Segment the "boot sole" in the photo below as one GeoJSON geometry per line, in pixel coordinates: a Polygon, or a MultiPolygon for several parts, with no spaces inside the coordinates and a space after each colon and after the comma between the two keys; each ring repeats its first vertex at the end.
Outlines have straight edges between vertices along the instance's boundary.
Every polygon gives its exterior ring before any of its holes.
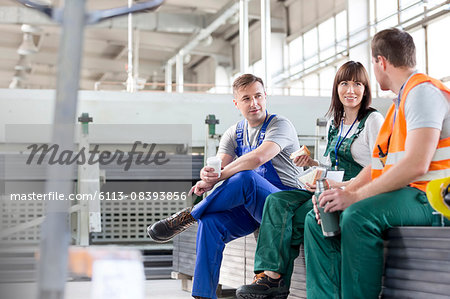
{"type": "Polygon", "coordinates": [[[236,297],[240,299],[285,299],[288,297],[289,293],[289,291],[281,293],[282,294],[266,294],[246,293],[241,293],[237,291],[236,293],[236,297]]]}
{"type": "Polygon", "coordinates": [[[173,238],[167,239],[161,239],[156,236],[152,230],[148,229],[147,228],[147,233],[153,241],[157,242],[158,243],[165,243],[171,240],[173,238]]]}
{"type": "MultiPolygon", "coordinates": [[[[167,242],[171,240],[176,236],[188,229],[188,228],[194,224],[194,222],[192,222],[186,227],[184,227],[178,231],[172,234],[170,237],[166,238],[163,239],[156,236],[155,232],[151,229],[153,225],[148,227],[147,228],[147,233],[155,242],[159,243],[163,243],[167,242]]],[[[162,223],[166,228],[167,229],[168,229],[166,223],[162,223]]]]}
{"type": "Polygon", "coordinates": [[[288,297],[289,293],[289,292],[285,294],[283,293],[284,294],[280,294],[272,297],[274,298],[272,299],[286,299],[288,297]]]}

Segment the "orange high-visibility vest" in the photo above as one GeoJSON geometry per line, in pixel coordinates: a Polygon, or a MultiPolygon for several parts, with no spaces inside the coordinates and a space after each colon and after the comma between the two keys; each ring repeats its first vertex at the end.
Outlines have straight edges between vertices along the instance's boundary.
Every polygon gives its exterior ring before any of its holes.
{"type": "MultiPolygon", "coordinates": [[[[405,145],[407,134],[407,127],[405,115],[405,101],[410,90],[421,83],[427,82],[431,83],[442,91],[450,94],[450,89],[445,86],[438,80],[431,78],[424,74],[417,73],[412,76],[405,85],[395,120],[394,125],[395,104],[392,104],[386,116],[385,121],[380,129],[372,156],[372,169],[371,174],[373,179],[377,178],[385,172],[389,170],[392,166],[403,158],[405,153],[405,145]],[[380,152],[379,146],[385,156],[383,156],[380,152]]],[[[429,167],[428,172],[409,185],[425,192],[428,181],[439,178],[444,178],[450,176],[450,137],[439,140],[437,148],[429,167]]]]}

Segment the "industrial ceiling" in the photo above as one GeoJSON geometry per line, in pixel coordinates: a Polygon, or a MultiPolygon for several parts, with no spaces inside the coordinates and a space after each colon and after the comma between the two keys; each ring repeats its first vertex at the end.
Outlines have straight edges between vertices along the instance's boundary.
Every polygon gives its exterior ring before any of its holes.
{"type": "MultiPolygon", "coordinates": [[[[184,57],[185,82],[197,83],[195,79],[195,69],[211,56],[219,64],[229,69],[230,73],[237,68],[233,61],[232,44],[239,40],[239,21],[238,1],[222,0],[166,0],[156,11],[140,13],[133,16],[133,44],[134,68],[141,82],[146,82],[145,89],[164,89],[165,67],[168,61],[204,30],[209,28],[216,21],[212,32],[197,43],[184,57]]],[[[19,88],[50,89],[55,88],[57,60],[61,27],[45,16],[12,0],[0,0],[0,88],[15,87],[19,88]],[[24,44],[27,49],[23,51],[24,44]]],[[[128,49],[128,17],[124,16],[104,21],[100,24],[86,27],[84,38],[84,48],[80,88],[86,90],[96,89],[123,90],[127,79],[128,49]]],[[[271,0],[272,30],[283,31],[284,2],[271,0]]],[[[128,0],[86,0],[86,9],[90,11],[124,6],[128,5],[128,0]]],[[[260,1],[249,1],[249,26],[260,21],[260,1]]],[[[33,0],[56,7],[63,7],[64,0],[33,0]]]]}

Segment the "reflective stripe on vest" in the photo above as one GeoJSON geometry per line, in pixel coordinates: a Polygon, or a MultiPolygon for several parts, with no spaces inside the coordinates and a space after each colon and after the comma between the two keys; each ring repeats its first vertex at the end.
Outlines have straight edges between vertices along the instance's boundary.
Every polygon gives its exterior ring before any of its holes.
{"type": "MultiPolygon", "coordinates": [[[[405,85],[394,125],[395,103],[391,106],[387,114],[384,122],[377,137],[376,144],[372,154],[372,179],[375,179],[387,171],[404,157],[405,153],[405,146],[407,133],[407,129],[405,115],[405,101],[410,90],[414,87],[422,83],[429,82],[444,92],[450,93],[450,90],[439,81],[422,74],[414,74],[405,85]],[[379,150],[377,145],[379,145],[384,153],[388,152],[384,166],[379,157],[379,150]]],[[[427,173],[409,185],[424,191],[429,181],[434,179],[443,178],[450,176],[450,137],[439,140],[439,142],[431,162],[427,173]]]]}

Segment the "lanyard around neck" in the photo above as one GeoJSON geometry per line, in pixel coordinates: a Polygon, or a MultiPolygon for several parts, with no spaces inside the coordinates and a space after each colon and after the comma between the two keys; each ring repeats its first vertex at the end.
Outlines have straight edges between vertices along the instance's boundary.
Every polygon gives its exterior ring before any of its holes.
{"type": "Polygon", "coordinates": [[[397,104],[394,111],[394,115],[392,128],[394,127],[396,119],[397,110],[400,109],[401,95],[403,91],[404,85],[405,87],[406,81],[401,87],[397,96],[397,104]]]}
{"type": "MultiPolygon", "coordinates": [[[[251,144],[249,139],[248,126],[248,122],[247,120],[246,133],[248,147],[249,145],[251,148],[251,144]]],[[[264,125],[266,122],[268,117],[268,113],[266,109],[266,114],[265,119],[262,125],[261,126],[260,131],[261,129],[264,125]]],[[[257,142],[259,139],[259,138],[257,138],[257,142]]],[[[258,135],[260,134],[257,134],[258,137],[259,137],[258,135]]]]}
{"type": "MultiPolygon", "coordinates": [[[[397,100],[397,104],[394,110],[394,114],[392,126],[391,131],[391,133],[388,139],[388,141],[386,153],[385,155],[387,155],[390,143],[390,140],[392,133],[393,132],[396,119],[397,110],[399,110],[400,109],[401,95],[403,91],[404,85],[407,83],[405,82],[401,87],[396,100],[397,100]]],[[[383,153],[382,150],[381,153],[383,153]]]]}
{"type": "Polygon", "coordinates": [[[337,143],[336,143],[334,148],[335,156],[335,169],[338,170],[338,157],[337,153],[340,147],[347,136],[352,129],[358,118],[356,118],[345,135],[341,141],[342,131],[343,133],[344,118],[343,120],[342,118],[340,131],[337,143]]]}

